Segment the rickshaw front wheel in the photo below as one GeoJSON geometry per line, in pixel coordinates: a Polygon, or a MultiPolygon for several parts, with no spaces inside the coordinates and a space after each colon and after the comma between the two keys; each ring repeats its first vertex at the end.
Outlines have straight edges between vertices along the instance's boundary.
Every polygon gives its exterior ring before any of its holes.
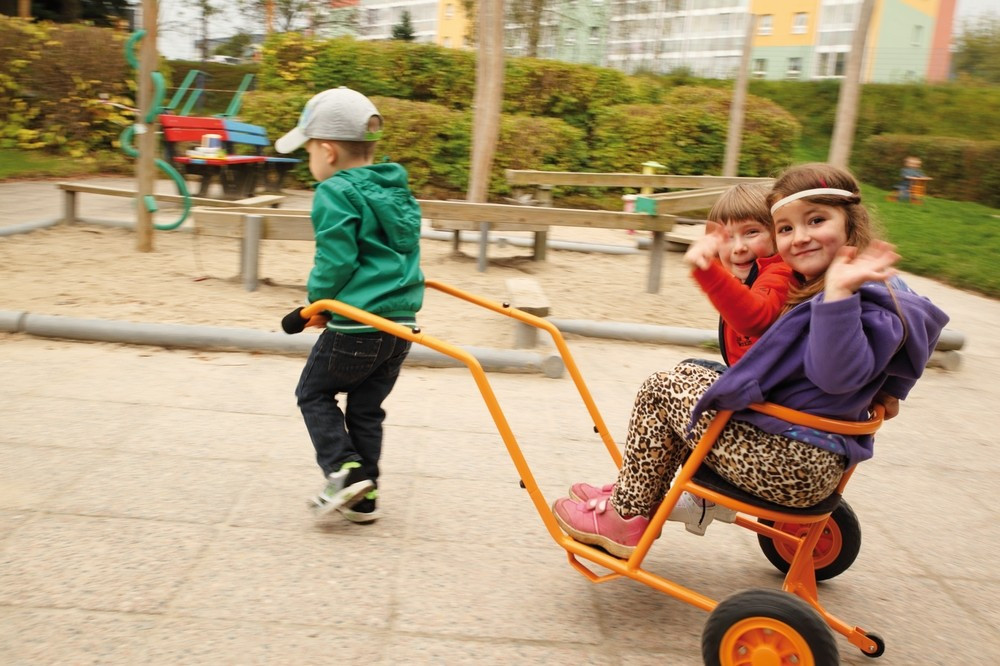
{"type": "Polygon", "coordinates": [[[818,613],[804,601],[786,592],[760,589],[737,593],[722,601],[711,613],[703,631],[702,640],[703,661],[708,666],[783,666],[787,664],[802,666],[838,666],[840,662],[837,646],[831,630],[818,613]]]}

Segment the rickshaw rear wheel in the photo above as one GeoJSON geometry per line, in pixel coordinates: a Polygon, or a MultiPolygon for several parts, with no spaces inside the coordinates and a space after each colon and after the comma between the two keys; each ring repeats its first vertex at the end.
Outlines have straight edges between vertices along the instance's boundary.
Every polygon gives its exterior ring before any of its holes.
{"type": "MultiPolygon", "coordinates": [[[[828,580],[846,571],[856,560],[861,548],[861,531],[859,519],[846,500],[842,500],[832,513],[814,550],[815,577],[817,581],[828,580]]],[[[776,541],[759,533],[758,540],[760,548],[769,561],[782,573],[788,572],[795,550],[793,545],[776,541]]],[[[810,525],[788,522],[777,522],[758,518],[758,522],[797,536],[803,536],[808,530],[810,525]]]]}

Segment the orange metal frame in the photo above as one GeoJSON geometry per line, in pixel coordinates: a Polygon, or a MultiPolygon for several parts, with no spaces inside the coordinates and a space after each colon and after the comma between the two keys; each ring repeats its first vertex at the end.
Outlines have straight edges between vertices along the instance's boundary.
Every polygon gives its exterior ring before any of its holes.
{"type": "MultiPolygon", "coordinates": [[[[642,562],[682,493],[687,491],[743,514],[774,521],[809,525],[804,535],[797,536],[740,516],[735,520],[736,524],[789,546],[795,553],[783,583],[783,589],[800,597],[814,607],[831,627],[864,652],[873,653],[879,648],[863,628],[849,625],[826,611],[819,601],[815,577],[814,551],[831,513],[806,516],[769,510],[750,505],[699,485],[692,477],[732,415],[732,411],[719,411],[685,463],[629,559],[619,559],[598,548],[577,542],[562,531],[532,474],[481,365],[471,353],[455,345],[338,301],[326,299],[314,302],[301,312],[307,321],[327,310],[429,348],[462,362],[470,371],[529,496],[553,540],[566,550],[570,565],[592,582],[599,583],[625,576],[707,611],[714,609],[718,602],[695,591],[641,568],[642,562]],[[612,572],[599,576],[582,563],[581,558],[612,572]]],[[[551,322],[501,303],[489,300],[435,280],[426,280],[426,286],[544,330],[549,333],[594,423],[595,428],[616,465],[621,466],[621,455],[603,420],[561,333],[551,322]]],[[[871,434],[878,430],[884,417],[881,408],[866,422],[846,422],[815,416],[770,403],[751,405],[755,410],[795,423],[830,432],[849,435],[871,434]]],[[[844,474],[837,491],[842,492],[852,473],[853,468],[844,474]]]]}

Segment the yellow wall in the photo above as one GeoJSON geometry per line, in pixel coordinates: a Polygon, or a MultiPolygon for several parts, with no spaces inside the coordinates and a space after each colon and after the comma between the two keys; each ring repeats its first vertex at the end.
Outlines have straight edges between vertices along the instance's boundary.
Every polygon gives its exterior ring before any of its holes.
{"type": "MultiPolygon", "coordinates": [[[[820,0],[753,0],[751,4],[751,12],[759,16],[764,15],[772,15],[772,30],[770,35],[763,35],[755,34],[753,45],[757,47],[776,47],[813,45],[819,20],[820,0]],[[808,20],[805,33],[793,35],[792,30],[795,13],[805,12],[808,16],[808,20]]],[[[760,24],[758,17],[758,29],[760,24]]]]}
{"type": "Polygon", "coordinates": [[[940,4],[940,0],[901,0],[901,3],[908,6],[929,16],[934,17],[938,15],[940,4]]]}
{"type": "Polygon", "coordinates": [[[460,0],[439,0],[438,7],[438,27],[435,43],[442,46],[446,45],[452,48],[461,48],[465,46],[464,42],[467,28],[467,20],[460,0]],[[449,17],[449,7],[451,16],[449,17]]]}

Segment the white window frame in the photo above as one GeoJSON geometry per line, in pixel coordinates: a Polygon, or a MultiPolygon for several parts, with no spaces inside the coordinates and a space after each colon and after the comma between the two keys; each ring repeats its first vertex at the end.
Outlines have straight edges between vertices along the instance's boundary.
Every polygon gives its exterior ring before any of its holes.
{"type": "Polygon", "coordinates": [[[757,34],[760,36],[767,36],[772,34],[773,30],[773,15],[769,14],[764,14],[759,17],[757,29],[757,34]]]}
{"type": "Polygon", "coordinates": [[[808,12],[798,12],[794,14],[792,28],[791,30],[792,34],[805,34],[808,30],[808,12]]]}

